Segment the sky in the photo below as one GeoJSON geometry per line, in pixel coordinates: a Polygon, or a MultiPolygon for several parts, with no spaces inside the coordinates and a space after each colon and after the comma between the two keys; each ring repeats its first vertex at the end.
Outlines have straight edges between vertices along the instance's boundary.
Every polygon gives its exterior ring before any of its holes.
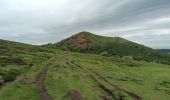
{"type": "Polygon", "coordinates": [[[94,33],[99,35],[116,37],[118,36],[147,46],[156,49],[164,48],[162,49],[170,49],[170,0],[0,0],[0,39],[3,39],[15,41],[32,44],[41,44],[52,43],[57,42],[72,35],[82,31],[86,31],[94,33]]]}

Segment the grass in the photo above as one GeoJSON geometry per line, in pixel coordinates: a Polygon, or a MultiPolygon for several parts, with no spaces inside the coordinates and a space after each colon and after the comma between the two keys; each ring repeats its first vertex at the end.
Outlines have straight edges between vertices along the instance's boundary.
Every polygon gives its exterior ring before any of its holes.
{"type": "Polygon", "coordinates": [[[50,50],[47,49],[42,47],[25,44],[14,42],[2,40],[0,40],[0,48],[1,46],[0,53],[0,96],[1,100],[38,100],[40,99],[39,92],[36,86],[35,81],[36,76],[38,75],[43,68],[43,67],[48,61],[52,56],[52,54],[54,51],[50,49],[50,50]]]}
{"type": "MultiPolygon", "coordinates": [[[[35,81],[38,74],[42,71],[44,66],[48,63],[50,62],[48,61],[44,61],[41,59],[38,60],[42,60],[41,62],[39,61],[29,68],[27,67],[29,66],[24,66],[22,69],[17,67],[13,67],[16,68],[18,68],[18,70],[20,74],[15,76],[17,77],[17,78],[10,81],[10,83],[3,82],[4,86],[0,91],[0,98],[3,100],[39,100],[40,98],[39,92],[36,86],[36,82],[35,81]],[[11,82],[12,81],[14,82],[11,82]]],[[[10,73],[5,74],[10,76],[13,75],[13,74],[10,73]]],[[[7,70],[7,66],[6,65],[3,71],[6,70],[7,70]]],[[[11,71],[10,68],[9,71],[11,71]]],[[[10,78],[12,77],[8,77],[10,78]]]]}
{"type": "Polygon", "coordinates": [[[154,62],[138,61],[131,59],[131,57],[118,58],[114,57],[108,57],[99,55],[82,53],[77,53],[73,52],[50,49],[28,45],[15,43],[8,43],[4,42],[4,45],[1,44],[0,46],[5,49],[0,49],[0,81],[1,85],[0,86],[4,85],[0,90],[0,99],[5,100],[40,100],[40,94],[36,85],[36,77],[43,69],[47,64],[50,64],[46,77],[45,82],[45,86],[49,95],[53,97],[56,100],[67,100],[71,98],[70,91],[75,91],[85,100],[102,100],[105,98],[113,100],[121,99],[126,100],[133,100],[133,98],[127,93],[124,90],[131,92],[139,96],[144,100],[169,100],[170,96],[170,65],[160,64],[154,62]]]}
{"type": "Polygon", "coordinates": [[[113,56],[123,58],[129,56],[133,59],[137,60],[154,61],[160,63],[166,64],[170,64],[170,55],[168,55],[165,53],[161,52],[157,50],[154,50],[150,48],[143,45],[132,42],[127,40],[120,37],[108,37],[96,35],[88,32],[81,32],[79,33],[61,41],[57,43],[45,45],[43,46],[49,47],[56,48],[68,51],[74,51],[78,52],[87,53],[98,54],[106,56],[113,56]]]}
{"type": "Polygon", "coordinates": [[[84,97],[89,100],[94,100],[93,93],[94,92],[90,91],[90,87],[82,81],[80,81],[81,76],[84,76],[80,74],[82,74],[82,73],[81,69],[75,68],[74,67],[76,66],[72,65],[69,65],[64,62],[63,64],[63,60],[65,59],[61,58],[59,59],[62,61],[57,60],[57,65],[51,67],[49,71],[48,70],[47,80],[45,81],[47,88],[47,89],[50,95],[51,94],[55,99],[56,100],[60,100],[64,98],[67,94],[68,91],[72,89],[75,89],[83,94],[84,97]]]}
{"type": "Polygon", "coordinates": [[[23,84],[19,82],[14,82],[10,84],[4,88],[0,91],[0,98],[3,100],[39,100],[39,98],[40,100],[38,91],[35,86],[24,84],[23,84]]]}
{"type": "MultiPolygon", "coordinates": [[[[106,78],[108,81],[117,86],[134,93],[140,96],[145,100],[168,100],[170,97],[169,90],[170,92],[170,83],[169,85],[170,80],[169,73],[170,73],[170,69],[168,65],[164,65],[155,63],[153,62],[137,61],[132,61],[134,60],[129,61],[110,57],[106,57],[95,55],[76,53],[70,53],[69,60],[69,62],[65,61],[64,63],[64,57],[61,56],[56,59],[60,59],[61,60],[56,60],[56,66],[51,66],[48,72],[47,78],[45,82],[49,94],[55,98],[55,100],[61,100],[68,92],[68,91],[73,89],[79,91],[82,96],[87,100],[99,100],[103,98],[101,97],[107,96],[111,98],[115,97],[113,95],[117,95],[117,93],[108,94],[104,89],[100,87],[100,85],[104,85],[107,89],[112,89],[115,87],[107,83],[106,80],[102,79],[102,77],[106,78]],[[137,66],[132,66],[130,65],[134,64],[137,66]],[[98,75],[94,74],[96,73],[100,74],[98,75]]],[[[126,94],[127,93],[122,93],[125,95],[124,99],[126,100],[133,99],[126,94]]],[[[117,98],[120,98],[120,95],[118,95],[117,98]]],[[[63,55],[65,54],[60,54],[63,55]]]]}
{"type": "MultiPolygon", "coordinates": [[[[170,76],[169,78],[170,69],[168,65],[158,64],[153,62],[137,61],[121,59],[111,57],[107,57],[89,54],[73,53],[69,52],[57,51],[53,56],[55,57],[51,60],[39,63],[33,66],[25,72],[23,69],[23,72],[16,80],[3,88],[0,92],[0,98],[3,98],[3,100],[9,100],[12,98],[16,98],[16,100],[39,100],[39,92],[36,87],[34,81],[35,83],[35,78],[41,71],[46,63],[53,63],[49,68],[46,78],[45,82],[46,88],[49,94],[56,100],[61,100],[67,97],[70,90],[74,90],[78,91],[85,100],[99,100],[105,97],[112,98],[117,98],[124,97],[125,100],[129,100],[133,99],[125,93],[120,91],[110,94],[105,90],[113,89],[116,87],[111,85],[102,78],[104,77],[110,82],[118,87],[125,89],[136,94],[140,96],[145,100],[151,100],[149,99],[159,100],[161,97],[161,100],[168,100],[170,97],[169,90],[170,92],[170,76]]],[[[26,58],[33,57],[27,55],[26,58]]],[[[18,67],[18,69],[22,69],[22,67],[18,67]]]]}

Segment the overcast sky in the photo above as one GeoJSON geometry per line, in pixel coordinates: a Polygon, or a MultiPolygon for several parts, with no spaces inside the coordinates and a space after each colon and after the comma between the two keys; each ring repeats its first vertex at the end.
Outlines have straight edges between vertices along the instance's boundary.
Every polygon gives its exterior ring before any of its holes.
{"type": "Polygon", "coordinates": [[[35,44],[43,44],[51,42],[55,42],[59,41],[76,33],[82,31],[87,31],[92,32],[99,35],[110,36],[119,36],[135,42],[140,43],[153,48],[170,48],[170,0],[0,0],[0,38],[3,39],[12,40],[20,42],[35,44]]]}

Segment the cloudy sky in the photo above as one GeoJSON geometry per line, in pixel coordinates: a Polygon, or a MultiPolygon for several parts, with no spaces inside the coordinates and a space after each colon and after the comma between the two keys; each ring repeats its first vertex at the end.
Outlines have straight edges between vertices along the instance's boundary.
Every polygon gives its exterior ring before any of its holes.
{"type": "Polygon", "coordinates": [[[87,31],[92,32],[99,35],[110,36],[119,36],[130,40],[135,42],[140,43],[153,48],[170,48],[170,0],[0,0],[0,38],[3,39],[12,40],[20,42],[35,44],[42,44],[52,42],[56,42],[69,36],[81,31],[87,31]]]}

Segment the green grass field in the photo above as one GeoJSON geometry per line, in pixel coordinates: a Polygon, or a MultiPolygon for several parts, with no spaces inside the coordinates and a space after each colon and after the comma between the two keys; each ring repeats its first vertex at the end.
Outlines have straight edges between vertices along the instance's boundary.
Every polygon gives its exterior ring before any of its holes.
{"type": "Polygon", "coordinates": [[[139,61],[136,61],[127,57],[122,58],[110,57],[92,54],[71,52],[37,46],[28,45],[14,42],[0,41],[0,55],[0,100],[42,100],[41,94],[45,91],[49,96],[55,100],[169,100],[170,96],[170,65],[160,64],[153,62],[147,62],[143,60],[139,61]],[[41,87],[38,86],[38,82],[43,86],[44,84],[45,90],[41,91],[41,87]],[[41,83],[41,80],[37,80],[37,78],[44,78],[46,79],[42,80],[45,83],[41,83]],[[41,73],[46,69],[44,68],[48,68],[46,73],[41,73]]]}
{"type": "MultiPolygon", "coordinates": [[[[135,94],[140,97],[144,100],[169,100],[170,96],[170,65],[165,65],[159,64],[152,62],[139,61],[127,60],[110,57],[98,56],[100,55],[86,54],[69,52],[65,52],[57,50],[55,53],[49,53],[49,54],[53,60],[42,60],[34,65],[29,69],[24,69],[22,66],[17,68],[22,70],[22,73],[17,77],[15,81],[7,84],[0,90],[0,98],[3,100],[39,100],[40,98],[39,92],[36,86],[35,78],[41,71],[46,64],[48,63],[52,64],[49,67],[45,81],[45,86],[49,95],[53,97],[54,100],[68,100],[71,98],[70,91],[75,91],[85,100],[103,100],[104,97],[111,100],[123,98],[123,100],[133,100],[134,98],[130,96],[119,88],[126,90],[135,94]]],[[[31,58],[31,56],[25,55],[25,58],[31,58]]]]}
{"type": "MultiPolygon", "coordinates": [[[[119,96],[116,91],[111,94],[107,93],[104,89],[100,87],[100,85],[104,85],[107,89],[114,89],[115,87],[116,86],[124,89],[134,93],[142,97],[142,99],[147,100],[168,100],[170,97],[170,76],[169,78],[170,69],[168,65],[163,65],[154,63],[131,61],[127,61],[119,59],[114,58],[110,58],[94,55],[85,54],[71,53],[69,58],[69,62],[67,61],[63,62],[64,60],[65,59],[61,56],[56,60],[56,64],[53,66],[51,66],[48,72],[47,78],[45,82],[47,87],[47,89],[51,96],[52,96],[56,99],[54,100],[59,100],[66,96],[69,90],[78,90],[85,100],[102,100],[103,97],[106,97],[114,99],[114,95],[117,99],[121,97],[121,92],[119,96]],[[113,85],[109,84],[112,83],[113,85]]],[[[126,94],[126,93],[122,93],[124,100],[129,99],[134,99],[130,97],[126,94]]]]}

